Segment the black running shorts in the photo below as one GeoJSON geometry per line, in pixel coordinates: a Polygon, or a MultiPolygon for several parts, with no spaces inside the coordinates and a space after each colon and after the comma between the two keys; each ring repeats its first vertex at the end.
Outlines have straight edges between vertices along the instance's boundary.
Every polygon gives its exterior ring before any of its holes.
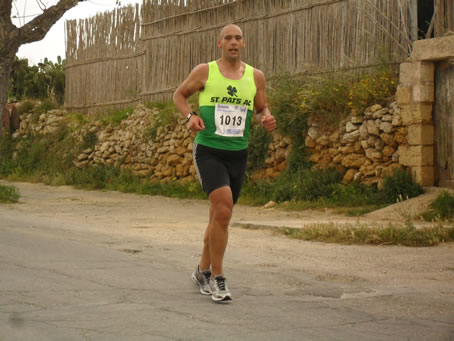
{"type": "Polygon", "coordinates": [[[194,164],[200,182],[204,191],[209,195],[212,191],[228,185],[231,189],[233,198],[233,203],[237,202],[243,182],[247,164],[248,153],[247,149],[236,151],[225,150],[213,148],[198,144],[194,144],[193,153],[194,164]]]}

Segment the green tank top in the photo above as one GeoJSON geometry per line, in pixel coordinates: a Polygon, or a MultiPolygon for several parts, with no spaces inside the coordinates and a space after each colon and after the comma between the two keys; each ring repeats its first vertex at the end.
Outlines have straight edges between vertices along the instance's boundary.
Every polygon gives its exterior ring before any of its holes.
{"type": "Polygon", "coordinates": [[[245,71],[241,79],[237,80],[228,79],[223,76],[220,71],[216,61],[209,62],[209,75],[203,91],[200,92],[199,99],[200,113],[205,125],[205,130],[199,131],[194,142],[203,145],[214,148],[228,150],[242,150],[248,148],[248,142],[251,119],[254,107],[254,100],[256,92],[256,87],[254,79],[253,68],[246,64],[245,71]]]}

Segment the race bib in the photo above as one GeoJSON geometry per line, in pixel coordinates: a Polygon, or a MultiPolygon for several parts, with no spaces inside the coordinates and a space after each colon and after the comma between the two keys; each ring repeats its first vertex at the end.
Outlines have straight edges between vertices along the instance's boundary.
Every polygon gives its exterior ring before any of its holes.
{"type": "Polygon", "coordinates": [[[248,107],[244,106],[233,105],[227,104],[221,104],[217,103],[215,109],[215,116],[216,134],[221,136],[230,137],[243,137],[247,115],[248,107]]]}

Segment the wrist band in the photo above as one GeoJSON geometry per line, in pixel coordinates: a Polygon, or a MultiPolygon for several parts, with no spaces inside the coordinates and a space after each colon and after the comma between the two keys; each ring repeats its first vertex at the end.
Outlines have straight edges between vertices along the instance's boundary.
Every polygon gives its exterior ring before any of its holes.
{"type": "Polygon", "coordinates": [[[190,118],[194,115],[198,115],[197,113],[193,111],[194,112],[191,112],[187,115],[186,120],[187,124],[189,122],[190,118]]]}

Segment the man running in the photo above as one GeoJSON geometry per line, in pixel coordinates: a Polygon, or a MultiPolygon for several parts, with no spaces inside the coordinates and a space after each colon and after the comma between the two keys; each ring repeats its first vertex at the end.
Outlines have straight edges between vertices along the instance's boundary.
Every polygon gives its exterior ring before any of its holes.
{"type": "Polygon", "coordinates": [[[187,78],[176,90],[173,96],[177,109],[184,115],[191,130],[197,132],[193,149],[194,162],[199,180],[210,201],[209,222],[205,233],[203,250],[200,262],[192,275],[194,282],[199,285],[202,294],[211,296],[214,301],[224,301],[232,299],[223,270],[223,260],[228,240],[228,228],[234,205],[238,199],[246,170],[248,149],[248,140],[253,110],[258,114],[261,124],[269,131],[276,129],[276,122],[267,105],[265,86],[265,77],[261,71],[250,66],[241,61],[241,53],[246,44],[242,31],[237,25],[229,24],[221,30],[217,43],[222,52],[221,58],[206,64],[200,64],[193,69],[187,78]],[[192,110],[188,103],[188,98],[199,90],[200,115],[192,110]]]}

